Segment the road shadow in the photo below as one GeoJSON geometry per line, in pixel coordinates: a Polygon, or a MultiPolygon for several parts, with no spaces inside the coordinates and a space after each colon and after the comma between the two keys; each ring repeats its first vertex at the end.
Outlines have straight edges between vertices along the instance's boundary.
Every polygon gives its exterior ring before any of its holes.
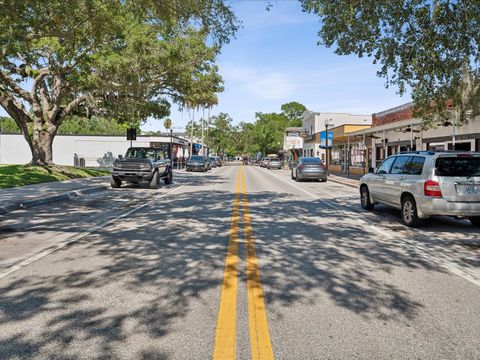
{"type": "MultiPolygon", "coordinates": [[[[96,232],[77,243],[31,265],[31,269],[23,274],[18,273],[0,282],[0,353],[2,359],[45,357],[74,359],[84,357],[115,359],[125,357],[117,350],[130,345],[133,357],[171,359],[171,355],[162,339],[177,334],[179,324],[186,328],[195,326],[191,321],[191,313],[199,303],[210,308],[215,319],[218,304],[207,304],[213,291],[220,294],[233,200],[233,193],[226,191],[195,190],[165,198],[160,202],[96,232]],[[133,342],[140,336],[146,340],[145,344],[133,342]]],[[[250,210],[263,282],[266,286],[267,306],[277,303],[287,307],[300,303],[315,303],[320,290],[337,306],[364,317],[396,322],[414,319],[422,307],[421,301],[377,273],[389,274],[396,267],[441,272],[438,266],[420,257],[407,245],[387,246],[376,235],[342,218],[320,201],[306,201],[287,194],[262,192],[249,195],[250,210]]],[[[50,216],[62,216],[58,208],[50,216]]],[[[241,277],[245,278],[244,266],[240,266],[241,277]]],[[[203,344],[192,343],[192,351],[203,344]]],[[[211,357],[211,351],[204,346],[203,350],[211,357]]],[[[223,181],[221,177],[209,179],[223,181]]]]}

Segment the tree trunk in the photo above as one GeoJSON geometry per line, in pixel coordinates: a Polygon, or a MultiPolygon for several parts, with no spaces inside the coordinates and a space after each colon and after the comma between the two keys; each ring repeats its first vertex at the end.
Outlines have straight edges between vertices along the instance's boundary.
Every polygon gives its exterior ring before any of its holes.
{"type": "Polygon", "coordinates": [[[32,157],[31,164],[36,165],[48,166],[53,164],[53,141],[55,134],[55,132],[44,130],[35,130],[36,134],[32,137],[31,146],[32,157]]]}

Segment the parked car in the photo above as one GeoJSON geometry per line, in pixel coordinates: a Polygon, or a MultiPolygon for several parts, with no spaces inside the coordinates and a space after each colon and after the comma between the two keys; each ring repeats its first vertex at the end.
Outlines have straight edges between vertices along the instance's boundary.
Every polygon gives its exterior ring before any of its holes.
{"type": "Polygon", "coordinates": [[[186,167],[186,171],[200,171],[205,172],[208,170],[208,166],[207,159],[203,156],[195,155],[190,157],[187,161],[186,167]]]}
{"type": "Polygon", "coordinates": [[[213,157],[209,157],[209,160],[211,164],[211,167],[214,168],[218,166],[216,159],[213,157]]]}
{"type": "Polygon", "coordinates": [[[282,163],[280,159],[278,158],[270,158],[267,164],[267,167],[269,170],[274,169],[281,169],[282,165],[282,163]]]}
{"type": "Polygon", "coordinates": [[[173,175],[172,171],[166,150],[158,148],[146,147],[132,147],[127,150],[125,157],[120,156],[113,162],[113,166],[111,184],[112,188],[120,188],[123,181],[133,184],[138,184],[142,182],[146,182],[148,187],[158,186],[160,182],[160,178],[164,180],[165,184],[171,184],[173,180],[173,175]]]}
{"type": "Polygon", "coordinates": [[[212,158],[211,156],[212,166],[216,167],[220,167],[222,166],[222,162],[220,157],[218,156],[213,156],[212,158]]]}
{"type": "Polygon", "coordinates": [[[205,157],[204,156],[207,167],[207,171],[212,169],[212,163],[209,157],[205,157]]]}
{"type": "Polygon", "coordinates": [[[262,158],[260,161],[260,167],[265,167],[268,160],[268,158],[264,157],[266,158],[262,158]]]}
{"type": "Polygon", "coordinates": [[[417,151],[419,152],[400,153],[387,158],[376,169],[372,169],[360,179],[360,194],[361,206],[367,210],[373,209],[376,204],[380,203],[400,209],[403,222],[408,226],[419,226],[423,219],[438,215],[461,217],[467,217],[474,226],[480,227],[480,152],[445,152],[417,151]]]}
{"type": "Polygon", "coordinates": [[[300,181],[305,179],[316,180],[327,181],[327,175],[326,168],[324,164],[320,158],[316,157],[300,157],[298,160],[292,163],[291,172],[291,176],[293,180],[300,181]]]}

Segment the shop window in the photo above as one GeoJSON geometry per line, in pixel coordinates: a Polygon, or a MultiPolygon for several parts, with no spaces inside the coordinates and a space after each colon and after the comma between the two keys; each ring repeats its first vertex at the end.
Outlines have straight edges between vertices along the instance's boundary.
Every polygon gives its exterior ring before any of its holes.
{"type": "Polygon", "coordinates": [[[453,149],[453,144],[451,143],[448,144],[448,150],[454,150],[467,151],[471,151],[471,142],[464,142],[458,143],[458,141],[455,145],[455,149],[453,149]]]}

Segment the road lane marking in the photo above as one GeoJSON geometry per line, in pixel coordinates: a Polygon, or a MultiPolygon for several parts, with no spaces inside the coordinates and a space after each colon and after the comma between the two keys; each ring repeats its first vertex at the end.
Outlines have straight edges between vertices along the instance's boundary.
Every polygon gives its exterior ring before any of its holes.
{"type": "MultiPolygon", "coordinates": [[[[467,270],[459,268],[451,261],[439,254],[437,256],[431,255],[428,248],[417,241],[402,237],[385,229],[383,229],[376,225],[374,225],[363,219],[361,213],[355,210],[347,208],[341,208],[346,205],[338,205],[323,199],[316,195],[294,184],[267,171],[264,172],[269,175],[301,191],[314,199],[319,201],[337,212],[338,215],[348,216],[351,221],[355,222],[359,225],[366,227],[387,239],[399,241],[403,243],[422,257],[437,264],[452,273],[464,279],[477,286],[480,286],[480,278],[467,270]]],[[[326,193],[319,190],[324,195],[332,195],[326,193]]]]}
{"type": "Polygon", "coordinates": [[[213,360],[228,359],[236,359],[236,309],[238,281],[238,236],[239,226],[240,196],[241,172],[239,167],[237,179],[231,222],[224,274],[219,311],[218,313],[213,360]]]}
{"type": "Polygon", "coordinates": [[[250,338],[251,352],[253,360],[269,360],[274,358],[270,337],[267,317],[265,303],[260,276],[260,272],[255,249],[255,243],[252,230],[251,218],[249,212],[246,185],[243,170],[241,166],[242,198],[243,217],[244,227],[244,233],[246,240],[246,250],[247,255],[246,260],[247,285],[248,297],[248,307],[250,338]]]}

